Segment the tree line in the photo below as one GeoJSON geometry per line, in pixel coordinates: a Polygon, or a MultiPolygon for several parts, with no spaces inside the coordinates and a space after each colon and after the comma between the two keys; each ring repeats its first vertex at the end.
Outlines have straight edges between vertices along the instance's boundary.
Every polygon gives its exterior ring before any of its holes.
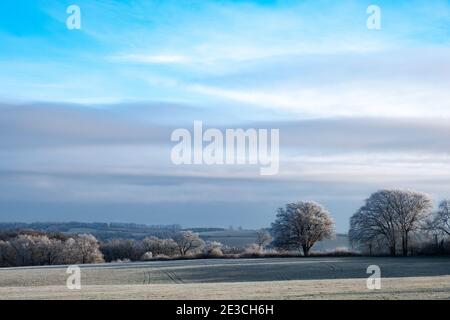
{"type": "Polygon", "coordinates": [[[191,231],[180,231],[171,238],[163,239],[153,236],[147,237],[142,240],[126,239],[113,239],[103,242],[98,241],[94,236],[89,234],[67,235],[60,233],[49,233],[27,230],[15,232],[8,231],[0,233],[0,267],[7,267],[39,265],[79,264],[127,261],[142,261],[154,259],[164,259],[178,257],[223,257],[223,247],[221,243],[213,241],[203,241],[198,234],[191,231]]]}
{"type": "Polygon", "coordinates": [[[388,253],[393,256],[399,253],[405,256],[425,247],[430,247],[430,240],[435,240],[431,245],[436,253],[444,253],[448,245],[448,238],[450,234],[450,201],[445,199],[441,202],[437,211],[433,211],[433,202],[430,196],[424,193],[405,190],[381,190],[374,193],[366,200],[364,204],[350,219],[349,239],[353,245],[371,254],[378,253],[388,253]]]}
{"type": "Polygon", "coordinates": [[[74,264],[97,263],[104,262],[102,254],[99,249],[99,245],[96,238],[91,235],[86,234],[82,234],[74,236],[66,236],[62,234],[47,234],[40,232],[31,231],[16,233],[12,232],[2,233],[0,239],[0,267],[6,267],[40,265],[74,264]]]}
{"type": "Polygon", "coordinates": [[[116,238],[137,239],[142,239],[148,236],[155,236],[161,238],[166,237],[170,237],[181,230],[181,226],[175,224],[171,225],[148,225],[132,223],[122,223],[116,222],[112,223],[92,222],[88,223],[84,222],[45,222],[23,223],[0,223],[0,230],[30,230],[41,231],[51,233],[59,232],[64,233],[70,233],[74,230],[85,230],[84,232],[94,235],[99,240],[104,241],[116,238]]]}
{"type": "MultiPolygon", "coordinates": [[[[98,241],[93,235],[87,234],[72,235],[35,231],[0,231],[0,267],[37,265],[99,263],[117,261],[139,261],[185,257],[203,258],[263,256],[277,256],[293,252],[306,256],[310,255],[312,249],[317,242],[335,237],[334,222],[329,212],[320,204],[310,201],[299,202],[286,204],[284,208],[279,208],[275,219],[270,228],[257,231],[255,242],[244,248],[235,248],[224,246],[220,242],[202,240],[198,233],[187,230],[178,231],[170,237],[164,238],[149,236],[141,240],[131,239],[112,239],[105,241],[98,241]]],[[[427,254],[450,254],[450,200],[444,200],[440,203],[437,211],[433,211],[433,202],[430,196],[420,192],[401,190],[381,190],[372,194],[350,219],[349,239],[353,249],[362,254],[388,254],[392,255],[427,254]]]]}
{"type": "MultiPolygon", "coordinates": [[[[377,191],[364,201],[364,205],[353,214],[350,219],[349,241],[353,249],[362,254],[377,255],[389,254],[393,256],[400,254],[406,256],[412,254],[450,254],[450,200],[444,200],[440,203],[437,211],[433,211],[433,201],[429,195],[421,192],[395,189],[391,190],[386,189],[377,191]]],[[[308,201],[287,204],[284,208],[279,208],[276,220],[272,225],[273,246],[279,250],[297,250],[308,256],[312,247],[319,241],[334,238],[334,223],[329,213],[318,203],[308,201]]]]}

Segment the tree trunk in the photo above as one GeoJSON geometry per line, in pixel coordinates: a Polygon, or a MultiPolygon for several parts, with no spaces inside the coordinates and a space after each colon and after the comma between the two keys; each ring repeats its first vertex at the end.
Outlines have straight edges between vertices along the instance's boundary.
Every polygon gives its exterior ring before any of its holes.
{"type": "Polygon", "coordinates": [[[407,256],[408,254],[408,247],[406,243],[407,243],[406,236],[407,238],[406,232],[403,232],[402,235],[402,252],[403,256],[407,256]]]}
{"type": "Polygon", "coordinates": [[[390,255],[392,256],[396,256],[396,249],[395,245],[396,244],[390,246],[390,255]]]}
{"type": "Polygon", "coordinates": [[[387,239],[389,247],[390,255],[392,256],[396,256],[396,237],[395,233],[392,233],[389,238],[388,236],[387,239]]]}
{"type": "Polygon", "coordinates": [[[309,248],[305,245],[302,246],[303,250],[303,253],[305,257],[309,256],[309,248]]]}
{"type": "Polygon", "coordinates": [[[403,255],[406,256],[408,255],[408,238],[409,236],[408,231],[406,231],[404,237],[404,238],[403,255]]]}

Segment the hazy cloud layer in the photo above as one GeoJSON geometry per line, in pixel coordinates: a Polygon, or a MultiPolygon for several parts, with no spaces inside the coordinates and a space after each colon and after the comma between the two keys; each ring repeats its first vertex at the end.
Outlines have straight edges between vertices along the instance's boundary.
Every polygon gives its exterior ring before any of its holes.
{"type": "MultiPolygon", "coordinates": [[[[297,121],[255,122],[219,127],[246,128],[279,128],[281,137],[280,174],[269,177],[259,176],[259,167],[247,165],[239,166],[174,166],[170,160],[170,149],[175,144],[170,141],[170,132],[179,126],[157,125],[157,119],[169,113],[176,117],[186,111],[182,107],[166,105],[162,108],[150,104],[126,107],[136,108],[132,115],[124,116],[119,105],[95,108],[73,105],[2,105],[0,115],[0,198],[9,209],[8,217],[15,212],[20,216],[25,205],[14,207],[14,203],[47,203],[46,208],[54,208],[51,203],[71,203],[82,208],[132,204],[165,210],[184,203],[193,208],[203,205],[213,208],[219,203],[237,209],[242,206],[267,204],[263,217],[252,225],[261,226],[269,222],[270,213],[287,201],[310,199],[324,202],[336,217],[341,231],[345,231],[348,217],[371,191],[384,187],[396,187],[415,188],[429,192],[437,198],[445,196],[450,184],[450,147],[448,122],[444,119],[335,118],[297,121]],[[144,117],[152,113],[151,122],[144,117]]],[[[202,216],[211,220],[194,220],[193,224],[210,225],[216,223],[216,212],[203,212],[202,216]]],[[[181,119],[179,125],[192,130],[191,120],[181,119]]],[[[182,214],[191,215],[196,213],[188,211],[182,214]]],[[[48,212],[49,217],[57,213],[48,212]]]]}

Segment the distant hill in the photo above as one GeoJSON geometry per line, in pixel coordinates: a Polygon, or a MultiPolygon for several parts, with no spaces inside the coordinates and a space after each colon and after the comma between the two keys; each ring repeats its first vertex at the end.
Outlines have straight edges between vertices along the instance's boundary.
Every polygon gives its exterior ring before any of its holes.
{"type": "Polygon", "coordinates": [[[114,238],[135,239],[142,239],[148,236],[155,236],[161,238],[170,238],[177,232],[181,230],[181,226],[177,225],[148,225],[129,223],[93,223],[71,222],[63,223],[41,222],[35,223],[0,223],[0,230],[32,230],[48,232],[59,232],[69,234],[89,233],[93,235],[98,239],[103,241],[114,238]]]}

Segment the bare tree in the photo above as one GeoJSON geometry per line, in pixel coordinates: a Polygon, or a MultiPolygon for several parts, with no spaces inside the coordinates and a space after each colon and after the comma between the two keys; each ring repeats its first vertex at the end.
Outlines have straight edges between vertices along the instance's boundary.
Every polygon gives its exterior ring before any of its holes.
{"type": "Polygon", "coordinates": [[[75,253],[79,260],[81,264],[88,263],[97,263],[104,262],[103,256],[99,249],[99,244],[97,240],[93,235],[87,234],[81,234],[76,237],[75,242],[75,248],[74,246],[75,253]]]}
{"type": "Polygon", "coordinates": [[[220,242],[214,241],[207,241],[204,246],[203,249],[203,253],[208,257],[219,257],[223,256],[222,247],[223,246],[220,242]]]}
{"type": "Polygon", "coordinates": [[[133,261],[140,260],[141,256],[147,251],[141,242],[128,239],[112,239],[108,241],[101,244],[100,249],[104,256],[104,259],[108,262],[120,260],[129,260],[133,261]]]}
{"type": "Polygon", "coordinates": [[[389,237],[385,236],[391,232],[382,232],[385,230],[384,225],[388,225],[388,223],[383,223],[383,221],[379,221],[373,217],[369,215],[367,211],[361,209],[351,217],[350,222],[349,239],[352,246],[357,247],[365,247],[368,251],[371,256],[380,246],[376,245],[381,243],[381,247],[383,247],[383,243],[387,243],[391,249],[391,244],[387,241],[389,237]]]}
{"type": "Polygon", "coordinates": [[[3,267],[12,267],[17,266],[17,259],[15,250],[12,247],[9,241],[4,241],[0,240],[0,266],[3,267]]]}
{"type": "Polygon", "coordinates": [[[174,236],[173,239],[177,245],[179,252],[181,256],[185,256],[191,251],[199,248],[203,246],[204,242],[199,236],[197,233],[193,233],[192,231],[181,231],[174,236]]]}
{"type": "Polygon", "coordinates": [[[99,250],[99,246],[97,240],[91,235],[81,235],[76,238],[55,237],[51,235],[35,234],[19,234],[5,241],[0,241],[0,266],[16,266],[39,265],[64,264],[92,263],[99,262],[103,262],[102,255],[99,250]]]}
{"type": "Polygon", "coordinates": [[[359,209],[350,219],[350,229],[349,234],[351,243],[367,243],[379,237],[383,237],[388,245],[390,254],[394,256],[396,255],[396,249],[397,229],[394,215],[390,207],[391,199],[389,190],[382,190],[372,194],[365,202],[364,206],[359,209]]]}
{"type": "Polygon", "coordinates": [[[408,244],[410,233],[417,230],[430,214],[432,206],[432,201],[429,196],[419,192],[396,190],[381,190],[372,194],[365,202],[364,206],[359,209],[350,219],[350,227],[349,236],[352,243],[366,244],[370,246],[375,241],[379,243],[380,239],[384,239],[388,247],[391,255],[396,255],[397,239],[401,238],[402,250],[403,255],[408,255],[408,244]]]}
{"type": "Polygon", "coordinates": [[[423,193],[412,191],[392,190],[394,200],[391,204],[394,210],[397,224],[401,235],[402,245],[402,252],[404,256],[408,255],[409,247],[409,241],[410,233],[416,231],[423,226],[426,220],[431,214],[433,203],[432,199],[427,195],[423,193]]]}
{"type": "Polygon", "coordinates": [[[8,242],[13,250],[16,261],[16,266],[25,266],[34,264],[32,250],[33,243],[30,235],[20,235],[12,239],[8,242]]]}
{"type": "Polygon", "coordinates": [[[287,250],[294,249],[298,250],[302,249],[305,256],[308,256],[311,248],[318,241],[332,238],[334,235],[333,227],[334,223],[329,214],[322,206],[314,202],[299,202],[287,204],[285,209],[281,208],[278,211],[276,220],[272,224],[272,228],[274,236],[274,243],[276,247],[287,250]]]}
{"type": "Polygon", "coordinates": [[[161,239],[151,236],[153,237],[148,237],[144,239],[143,238],[142,244],[146,252],[152,252],[153,256],[163,255],[170,256],[175,256],[178,250],[178,247],[174,240],[170,239],[161,239]]]}
{"type": "Polygon", "coordinates": [[[440,232],[448,236],[450,236],[450,200],[444,200],[439,204],[439,209],[433,217],[431,224],[432,227],[435,231],[440,232]]]}
{"type": "Polygon", "coordinates": [[[256,243],[258,246],[260,251],[262,251],[266,245],[272,241],[272,237],[267,230],[263,229],[261,229],[256,232],[256,243]]]}
{"type": "Polygon", "coordinates": [[[62,241],[58,239],[50,238],[47,236],[36,236],[32,238],[32,247],[30,248],[32,257],[33,265],[51,265],[57,263],[63,254],[63,250],[62,241]]]}
{"type": "Polygon", "coordinates": [[[2,247],[0,251],[0,259],[5,264],[12,266],[41,265],[49,265],[57,263],[63,253],[61,245],[61,240],[52,238],[45,235],[36,235],[22,234],[1,243],[2,247]]]}

